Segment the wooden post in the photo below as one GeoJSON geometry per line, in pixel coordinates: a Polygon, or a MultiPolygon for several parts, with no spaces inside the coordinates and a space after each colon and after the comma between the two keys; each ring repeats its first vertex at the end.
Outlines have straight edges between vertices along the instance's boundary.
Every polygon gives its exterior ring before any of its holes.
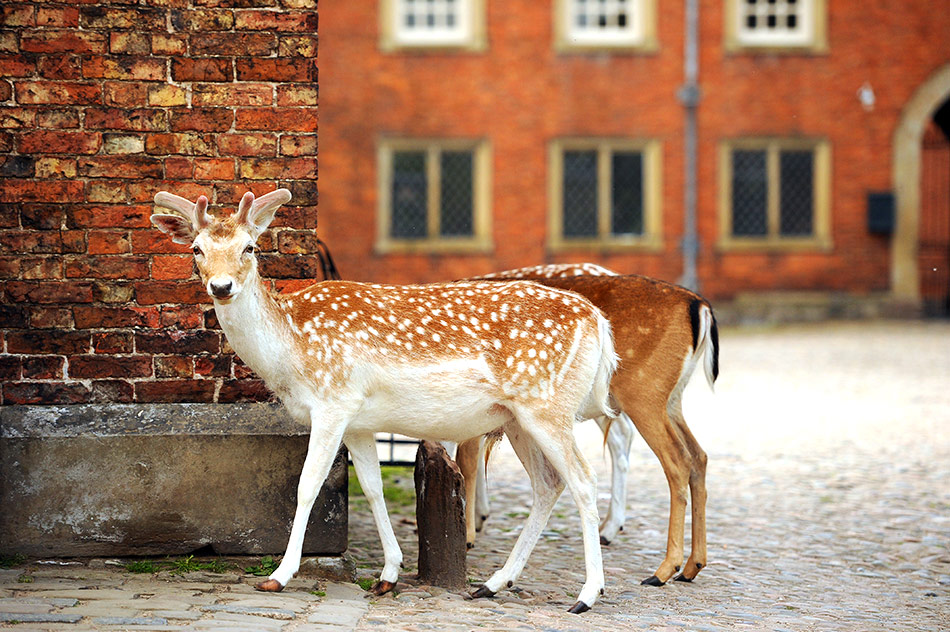
{"type": "Polygon", "coordinates": [[[464,518],[463,478],[458,467],[440,444],[422,440],[417,453],[414,476],[417,500],[417,522],[419,541],[418,569],[420,582],[453,590],[465,588],[467,584],[466,561],[466,532],[464,518]]]}

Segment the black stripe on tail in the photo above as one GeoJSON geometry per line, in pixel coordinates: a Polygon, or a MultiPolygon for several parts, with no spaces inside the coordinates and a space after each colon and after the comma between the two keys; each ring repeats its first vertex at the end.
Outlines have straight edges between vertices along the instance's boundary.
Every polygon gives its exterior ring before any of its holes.
{"type": "MultiPolygon", "coordinates": [[[[698,298],[691,301],[689,305],[689,310],[692,332],[692,347],[697,350],[700,332],[700,311],[703,305],[707,305],[704,300],[698,298]]],[[[712,372],[714,381],[718,378],[719,370],[719,341],[718,326],[715,316],[710,306],[710,312],[712,319],[712,323],[710,333],[712,345],[713,361],[713,368],[712,372]]]]}

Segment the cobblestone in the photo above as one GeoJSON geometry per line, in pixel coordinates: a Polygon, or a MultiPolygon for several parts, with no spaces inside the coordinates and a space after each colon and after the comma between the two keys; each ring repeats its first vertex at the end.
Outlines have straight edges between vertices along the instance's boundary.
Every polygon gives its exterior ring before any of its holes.
{"type": "MultiPolygon", "coordinates": [[[[227,630],[279,632],[514,630],[556,632],[606,630],[697,631],[767,630],[797,632],[947,630],[950,608],[950,324],[938,322],[884,322],[723,331],[720,379],[714,396],[699,378],[688,387],[685,399],[686,419],[709,455],[708,504],[709,564],[692,584],[672,582],[662,587],[640,586],[640,580],[652,574],[665,549],[669,491],[656,459],[639,439],[631,456],[630,503],[625,531],[603,552],[608,592],[591,612],[578,616],[566,613],[583,581],[584,564],[576,512],[567,494],[557,503],[551,521],[516,586],[490,599],[473,600],[414,581],[417,550],[411,508],[395,508],[393,521],[406,561],[397,596],[371,597],[357,585],[298,576],[280,595],[263,595],[252,590],[257,579],[236,572],[138,575],[127,572],[122,561],[88,560],[75,565],[52,559],[0,571],[0,627],[32,632],[100,632],[106,630],[227,630]]],[[[504,562],[526,514],[529,483],[510,449],[502,445],[488,468],[493,512],[468,559],[470,582],[483,581],[504,562]]],[[[382,551],[366,504],[352,503],[349,552],[361,578],[372,578],[382,568],[382,551]]],[[[601,504],[606,504],[610,472],[599,432],[590,424],[577,428],[578,442],[598,473],[601,504]]]]}

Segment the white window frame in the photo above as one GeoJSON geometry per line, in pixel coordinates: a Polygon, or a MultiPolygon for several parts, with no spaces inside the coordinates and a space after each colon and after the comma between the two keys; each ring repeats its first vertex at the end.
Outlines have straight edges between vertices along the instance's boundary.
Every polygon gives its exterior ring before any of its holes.
{"type": "MultiPolygon", "coordinates": [[[[457,23],[454,28],[410,28],[405,25],[405,16],[411,2],[423,4],[424,0],[379,0],[381,47],[385,51],[393,51],[409,49],[428,50],[437,49],[483,50],[486,44],[485,37],[485,0],[453,0],[457,7],[457,23]]],[[[447,0],[434,0],[441,6],[447,0]]]]}
{"type": "MultiPolygon", "coordinates": [[[[827,51],[826,30],[827,11],[826,0],[796,0],[799,25],[795,33],[784,29],[777,29],[773,31],[763,28],[749,29],[746,24],[747,8],[746,0],[726,0],[725,22],[726,50],[749,52],[759,50],[771,52],[814,52],[819,53],[827,51]]],[[[783,6],[787,5],[788,0],[778,0],[773,4],[759,0],[761,7],[783,6]]]]}
{"type": "MultiPolygon", "coordinates": [[[[581,52],[591,50],[624,50],[650,52],[658,48],[656,36],[656,0],[626,0],[631,17],[626,27],[607,30],[579,28],[575,23],[574,19],[581,0],[556,0],[554,15],[556,40],[555,44],[557,49],[564,52],[581,52]]],[[[605,0],[606,7],[615,8],[617,0],[605,0]]],[[[586,0],[586,4],[600,4],[593,0],[586,0]]]]}

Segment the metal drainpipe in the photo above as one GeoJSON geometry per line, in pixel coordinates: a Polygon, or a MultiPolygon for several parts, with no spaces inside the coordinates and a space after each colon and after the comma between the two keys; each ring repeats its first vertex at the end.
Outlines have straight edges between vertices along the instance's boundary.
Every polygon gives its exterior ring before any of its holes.
{"type": "Polygon", "coordinates": [[[698,80],[698,21],[699,11],[698,0],[685,0],[684,83],[678,91],[677,96],[685,111],[684,138],[684,231],[681,245],[683,253],[683,273],[679,284],[695,291],[699,291],[699,282],[697,274],[697,261],[699,246],[697,230],[697,111],[701,95],[698,80]]]}

